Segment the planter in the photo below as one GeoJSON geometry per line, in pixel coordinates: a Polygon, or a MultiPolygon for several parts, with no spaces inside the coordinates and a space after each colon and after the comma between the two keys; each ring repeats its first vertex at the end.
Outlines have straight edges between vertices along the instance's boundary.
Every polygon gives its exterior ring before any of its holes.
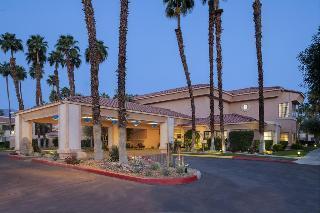
{"type": "Polygon", "coordinates": [[[118,173],[110,171],[83,167],[77,165],[73,165],[62,163],[56,162],[40,159],[32,159],[32,162],[41,163],[46,165],[55,166],[74,169],[91,173],[107,176],[125,180],[131,181],[148,184],[169,185],[173,185],[190,183],[195,181],[199,179],[200,178],[200,174],[194,174],[190,176],[185,177],[163,178],[158,178],[144,177],[134,176],[126,174],[118,173]]]}

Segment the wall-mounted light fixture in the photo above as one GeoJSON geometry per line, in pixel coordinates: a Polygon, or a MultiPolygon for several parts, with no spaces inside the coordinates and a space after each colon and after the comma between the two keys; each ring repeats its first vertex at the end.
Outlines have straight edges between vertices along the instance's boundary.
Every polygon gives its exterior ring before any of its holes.
{"type": "Polygon", "coordinates": [[[158,123],[156,122],[150,122],[147,124],[151,125],[152,128],[156,128],[158,125],[158,123]]]}
{"type": "Polygon", "coordinates": [[[83,121],[87,123],[91,122],[92,121],[92,117],[90,116],[86,116],[82,117],[83,121]]]}
{"type": "Polygon", "coordinates": [[[132,126],[136,126],[135,127],[141,124],[141,121],[135,120],[134,120],[130,122],[134,125],[132,126]]]}

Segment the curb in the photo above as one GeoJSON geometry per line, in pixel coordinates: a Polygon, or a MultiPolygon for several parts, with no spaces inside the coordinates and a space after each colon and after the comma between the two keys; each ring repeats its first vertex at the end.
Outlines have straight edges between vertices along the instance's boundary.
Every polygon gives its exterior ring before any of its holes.
{"type": "Polygon", "coordinates": [[[146,184],[163,185],[172,185],[185,184],[193,182],[199,179],[197,175],[193,175],[188,177],[174,178],[149,178],[133,176],[104,170],[89,168],[74,165],[70,165],[62,163],[54,162],[49,161],[40,159],[32,159],[32,162],[34,162],[52,166],[57,166],[61,167],[74,169],[87,172],[116,178],[124,180],[137,182],[146,184]]]}
{"type": "Polygon", "coordinates": [[[271,159],[263,158],[251,157],[237,156],[233,156],[232,160],[233,159],[238,160],[256,161],[269,162],[284,163],[295,164],[295,162],[294,161],[286,160],[279,160],[271,159]]]}

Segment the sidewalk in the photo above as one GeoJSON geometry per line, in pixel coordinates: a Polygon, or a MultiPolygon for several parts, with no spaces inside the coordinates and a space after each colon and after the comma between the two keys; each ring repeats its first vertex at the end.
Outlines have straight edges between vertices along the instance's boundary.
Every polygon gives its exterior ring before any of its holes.
{"type": "Polygon", "coordinates": [[[320,149],[315,149],[317,150],[314,150],[310,152],[304,157],[294,162],[299,164],[316,165],[320,165],[320,149]]]}

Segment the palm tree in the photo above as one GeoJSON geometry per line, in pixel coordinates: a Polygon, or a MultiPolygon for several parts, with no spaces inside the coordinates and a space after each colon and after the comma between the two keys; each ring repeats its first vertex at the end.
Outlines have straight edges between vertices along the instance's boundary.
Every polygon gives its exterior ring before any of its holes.
{"type": "Polygon", "coordinates": [[[70,89],[67,87],[63,87],[60,91],[61,97],[62,99],[66,98],[70,96],[70,89]]]}
{"type": "Polygon", "coordinates": [[[101,133],[101,122],[100,107],[99,84],[99,64],[102,60],[100,53],[98,49],[96,35],[96,30],[94,14],[94,10],[92,5],[91,0],[82,0],[84,13],[85,13],[85,18],[88,35],[89,51],[88,49],[89,56],[88,58],[90,62],[91,68],[91,91],[92,103],[93,125],[94,151],[95,160],[102,160],[104,156],[102,148],[101,133]]]}
{"type": "Polygon", "coordinates": [[[265,152],[264,131],[264,104],[263,83],[263,72],[262,51],[262,44],[261,42],[262,38],[262,34],[261,13],[261,8],[262,4],[261,4],[260,0],[254,0],[252,7],[253,7],[253,12],[255,27],[256,48],[257,61],[258,69],[258,74],[259,94],[259,125],[260,143],[259,150],[260,154],[265,152]]]}
{"type": "Polygon", "coordinates": [[[4,64],[0,64],[0,74],[5,78],[6,82],[6,90],[8,102],[9,117],[9,121],[10,129],[12,132],[11,115],[11,103],[10,98],[9,83],[8,78],[10,74],[10,64],[6,62],[2,63],[4,64]]]}
{"type": "Polygon", "coordinates": [[[191,81],[190,74],[187,63],[186,56],[184,50],[184,46],[180,20],[181,20],[181,15],[186,16],[193,9],[194,5],[194,1],[192,0],[163,0],[163,1],[166,6],[166,16],[169,18],[176,18],[177,20],[177,27],[175,30],[176,35],[182,64],[183,66],[189,92],[191,106],[192,120],[192,139],[191,148],[193,148],[195,143],[196,130],[195,113],[195,106],[194,101],[193,90],[191,81]]]}
{"type": "Polygon", "coordinates": [[[32,67],[34,71],[34,76],[36,80],[36,105],[39,106],[43,104],[43,102],[41,88],[42,69],[44,64],[46,61],[46,54],[48,46],[47,42],[46,42],[42,36],[38,35],[31,35],[27,42],[28,51],[26,55],[28,57],[26,57],[28,64],[32,64],[32,67]]]}
{"type": "Polygon", "coordinates": [[[22,40],[16,38],[15,34],[8,33],[2,34],[0,40],[0,47],[6,54],[9,50],[11,54],[10,61],[11,75],[13,79],[16,92],[17,99],[19,104],[19,110],[23,110],[24,108],[23,99],[22,101],[19,89],[19,86],[16,69],[16,62],[14,57],[14,53],[21,51],[23,51],[23,49],[22,40]]]}
{"type": "Polygon", "coordinates": [[[27,73],[24,67],[18,65],[17,67],[16,65],[17,76],[19,84],[19,88],[21,99],[22,100],[23,100],[22,89],[22,81],[24,81],[27,77],[27,73]]]}
{"type": "Polygon", "coordinates": [[[54,66],[54,70],[55,82],[57,98],[59,101],[60,97],[60,92],[59,75],[58,70],[59,66],[64,67],[65,63],[63,55],[60,51],[51,51],[53,52],[49,53],[48,61],[50,65],[50,66],[54,66]]]}
{"type": "Polygon", "coordinates": [[[56,84],[55,75],[49,75],[46,81],[49,86],[52,87],[52,90],[55,90],[56,84]]]}
{"type": "Polygon", "coordinates": [[[214,53],[213,49],[214,43],[214,18],[215,20],[214,11],[214,0],[202,0],[203,5],[204,4],[208,3],[208,15],[209,19],[208,24],[208,34],[209,54],[209,61],[210,69],[209,73],[210,83],[210,90],[209,94],[210,102],[210,128],[211,136],[210,141],[211,139],[211,145],[210,149],[215,151],[214,138],[214,65],[214,58],[213,53],[214,53]]]}
{"type": "Polygon", "coordinates": [[[126,94],[125,86],[126,70],[126,56],[127,38],[128,24],[129,4],[129,0],[120,0],[120,16],[119,37],[119,41],[118,64],[118,87],[117,91],[118,103],[118,115],[119,137],[119,163],[128,163],[126,148],[126,141],[127,137],[126,128],[127,125],[125,100],[126,94]]]}
{"type": "Polygon", "coordinates": [[[75,88],[74,71],[74,67],[79,68],[81,61],[79,51],[80,53],[80,49],[78,45],[78,41],[75,40],[73,36],[69,35],[61,35],[57,42],[56,46],[57,51],[59,51],[64,55],[64,59],[67,67],[68,77],[69,81],[70,95],[73,96],[75,95],[75,88]]]}
{"type": "MultiPolygon", "coordinates": [[[[97,45],[96,43],[98,58],[98,63],[100,64],[102,63],[107,59],[108,55],[108,47],[104,45],[104,42],[99,40],[97,40],[97,45]]],[[[88,47],[85,52],[85,58],[87,63],[91,62],[90,61],[90,48],[88,47]]]]}

